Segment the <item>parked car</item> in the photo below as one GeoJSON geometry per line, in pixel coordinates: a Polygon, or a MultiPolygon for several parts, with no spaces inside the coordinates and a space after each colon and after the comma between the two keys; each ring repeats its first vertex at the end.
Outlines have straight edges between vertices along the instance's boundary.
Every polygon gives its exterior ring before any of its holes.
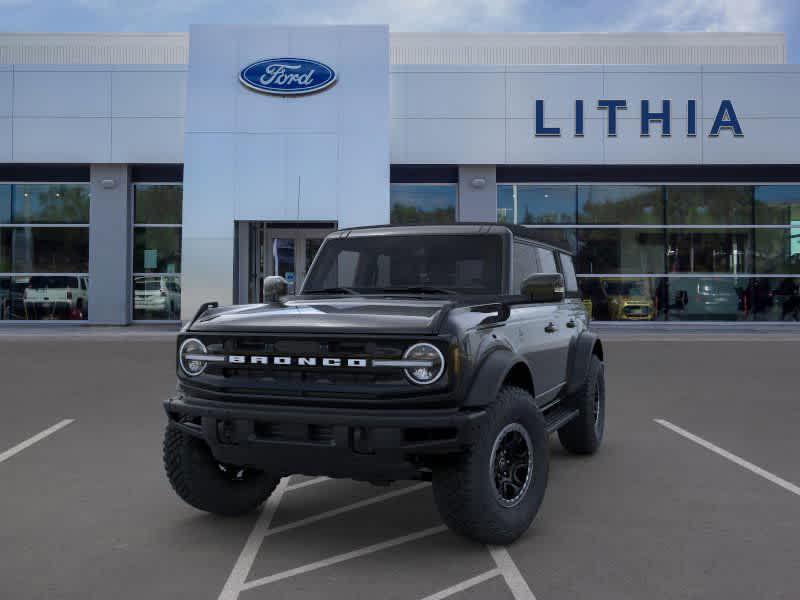
{"type": "Polygon", "coordinates": [[[179,319],[180,310],[181,290],[178,280],[174,277],[159,275],[153,276],[137,276],[134,281],[134,318],[145,319],[159,318],[164,319],[179,319]]]}
{"type": "Polygon", "coordinates": [[[177,393],[163,403],[168,419],[163,448],[166,473],[176,493],[190,505],[205,511],[232,516],[254,510],[269,497],[284,476],[298,474],[353,478],[383,484],[400,479],[432,480],[435,501],[445,523],[455,531],[484,543],[509,544],[527,530],[543,501],[549,470],[549,435],[557,432],[562,445],[575,455],[596,453],[604,433],[605,405],[603,346],[590,329],[568,253],[530,239],[530,231],[522,226],[466,225],[367,228],[338,231],[326,237],[298,295],[289,297],[287,280],[275,276],[264,279],[264,304],[219,307],[215,301],[203,305],[177,336],[177,393]]]}
{"type": "Polygon", "coordinates": [[[670,318],[674,318],[690,320],[736,320],[742,308],[742,297],[748,295],[737,287],[737,280],[728,278],[682,278],[671,280],[669,285],[674,302],[670,307],[670,318]]]}
{"type": "Polygon", "coordinates": [[[600,289],[603,295],[603,303],[607,308],[609,320],[652,320],[655,316],[655,304],[653,300],[653,292],[649,281],[644,279],[616,278],[601,279],[600,289]]]}
{"type": "Polygon", "coordinates": [[[23,293],[24,318],[31,319],[85,319],[88,302],[88,283],[86,277],[57,275],[32,275],[23,293]]]}

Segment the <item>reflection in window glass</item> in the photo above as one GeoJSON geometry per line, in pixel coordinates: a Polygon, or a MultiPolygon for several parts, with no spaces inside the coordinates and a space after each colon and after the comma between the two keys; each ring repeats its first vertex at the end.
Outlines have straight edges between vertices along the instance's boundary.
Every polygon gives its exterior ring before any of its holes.
{"type": "Polygon", "coordinates": [[[13,186],[9,184],[0,184],[0,224],[11,223],[11,211],[12,213],[11,204],[12,192],[13,186]]]}
{"type": "Polygon", "coordinates": [[[753,278],[751,286],[751,297],[748,309],[749,316],[754,320],[775,321],[800,321],[800,278],[786,277],[782,278],[753,278]]]}
{"type": "Polygon", "coordinates": [[[663,224],[663,186],[618,185],[614,186],[604,185],[578,186],[579,222],[583,224],[663,224]]]}
{"type": "Polygon", "coordinates": [[[443,224],[456,223],[457,184],[390,184],[390,224],[443,224]]]}
{"type": "Polygon", "coordinates": [[[89,224],[89,184],[13,184],[13,191],[9,196],[0,192],[0,217],[3,223],[26,224],[89,224]]]}
{"type": "Polygon", "coordinates": [[[513,251],[513,281],[512,290],[517,294],[521,293],[522,282],[528,277],[535,273],[540,272],[539,263],[536,253],[536,247],[532,245],[518,242],[514,244],[513,251]]]}
{"type": "Polygon", "coordinates": [[[133,267],[135,273],[180,273],[181,263],[181,229],[177,227],[135,227],[134,232],[134,248],[133,267]]]}
{"type": "Polygon", "coordinates": [[[667,186],[667,224],[678,225],[704,225],[708,224],[721,225],[752,224],[753,216],[753,186],[667,186]]]}
{"type": "Polygon", "coordinates": [[[180,225],[182,221],[182,184],[135,184],[134,189],[134,223],[139,224],[173,224],[180,225]]]}
{"type": "Polygon", "coordinates": [[[20,276],[0,277],[0,320],[86,320],[88,316],[88,277],[84,275],[26,275],[20,276]]]}
{"type": "Polygon", "coordinates": [[[526,236],[538,241],[566,250],[576,254],[578,246],[576,230],[572,228],[543,228],[529,227],[526,236]]]}
{"type": "Polygon", "coordinates": [[[502,223],[521,224],[575,224],[576,196],[576,186],[506,185],[498,185],[498,205],[497,220],[502,223]]]}
{"type": "Polygon", "coordinates": [[[800,186],[784,185],[775,185],[771,186],[755,186],[755,223],[759,225],[789,225],[800,228],[800,186]]]}
{"type": "Polygon", "coordinates": [[[735,230],[717,230],[688,229],[690,230],[668,230],[667,265],[670,272],[703,273],[752,273],[752,230],[739,229],[735,230]]]}
{"type": "Polygon", "coordinates": [[[180,318],[181,289],[180,284],[180,277],[164,275],[138,275],[133,277],[133,295],[134,299],[133,316],[134,320],[176,320],[180,318]]]}
{"type": "Polygon", "coordinates": [[[593,320],[608,321],[651,321],[665,318],[667,306],[665,300],[667,296],[666,278],[641,278],[609,277],[607,278],[579,278],[580,291],[585,303],[589,304],[593,320]]]}
{"type": "Polygon", "coordinates": [[[668,283],[669,320],[718,320],[731,321],[748,319],[748,300],[750,280],[746,278],[669,278],[668,283]]]}
{"type": "Polygon", "coordinates": [[[644,273],[662,273],[664,268],[664,236],[662,230],[640,229],[580,229],[578,233],[579,246],[578,267],[579,273],[585,274],[644,273]]]}
{"type": "Polygon", "coordinates": [[[773,273],[800,273],[800,221],[798,226],[790,229],[755,229],[756,249],[755,254],[756,264],[756,272],[768,274],[773,273]]]}
{"type": "Polygon", "coordinates": [[[0,272],[39,273],[84,273],[88,271],[89,248],[89,228],[78,228],[14,227],[0,229],[0,272]]]}

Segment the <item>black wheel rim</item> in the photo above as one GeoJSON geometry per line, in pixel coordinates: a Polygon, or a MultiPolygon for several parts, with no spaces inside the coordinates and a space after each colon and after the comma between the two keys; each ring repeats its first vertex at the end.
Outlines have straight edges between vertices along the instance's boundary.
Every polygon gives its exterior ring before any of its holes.
{"type": "Polygon", "coordinates": [[[489,467],[490,475],[497,501],[504,507],[513,507],[523,500],[533,478],[533,450],[529,434],[523,426],[518,423],[512,423],[503,428],[496,438],[492,450],[489,467]]]}
{"type": "Polygon", "coordinates": [[[598,438],[599,439],[603,432],[604,424],[604,417],[603,413],[604,409],[603,396],[604,394],[602,378],[596,382],[593,397],[593,412],[595,433],[598,438]]]}

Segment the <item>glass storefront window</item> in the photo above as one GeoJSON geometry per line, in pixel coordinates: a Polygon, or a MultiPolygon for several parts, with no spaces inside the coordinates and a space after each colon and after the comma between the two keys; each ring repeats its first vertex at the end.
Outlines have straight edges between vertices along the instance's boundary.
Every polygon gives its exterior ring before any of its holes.
{"type": "Polygon", "coordinates": [[[699,229],[675,230],[668,230],[667,261],[668,272],[693,273],[753,273],[752,230],[742,229],[731,230],[709,229],[711,230],[699,229]]]}
{"type": "Polygon", "coordinates": [[[709,320],[737,321],[748,319],[750,288],[750,279],[746,278],[721,277],[715,278],[686,277],[686,278],[668,278],[668,320],[690,321],[709,320]]]}
{"type": "Polygon", "coordinates": [[[498,190],[498,221],[506,223],[527,224],[575,224],[576,190],[575,186],[509,185],[499,185],[498,190]]]}
{"type": "Polygon", "coordinates": [[[182,221],[182,186],[171,184],[136,184],[134,190],[134,205],[135,209],[134,220],[136,224],[171,224],[180,225],[182,221]]]}
{"type": "Polygon", "coordinates": [[[668,225],[733,225],[753,223],[753,186],[695,186],[673,185],[666,187],[667,200],[666,204],[668,225]]]}
{"type": "Polygon", "coordinates": [[[578,216],[580,224],[662,224],[664,219],[663,186],[614,185],[590,185],[588,186],[578,186],[578,216]]]}
{"type": "Polygon", "coordinates": [[[576,253],[578,248],[577,233],[574,228],[547,228],[527,227],[529,234],[536,240],[545,243],[576,253]]]}
{"type": "Polygon", "coordinates": [[[748,312],[752,320],[777,321],[800,321],[800,278],[783,277],[781,278],[753,278],[751,289],[751,300],[748,312]]]}
{"type": "Polygon", "coordinates": [[[455,223],[456,219],[457,193],[457,184],[390,184],[390,222],[397,225],[412,224],[446,224],[455,223]]]}
{"type": "Polygon", "coordinates": [[[32,273],[88,273],[89,249],[89,229],[84,228],[15,227],[0,229],[0,271],[5,272],[32,273]]]}
{"type": "Polygon", "coordinates": [[[0,192],[0,223],[15,224],[89,224],[89,186],[84,184],[15,184],[1,187],[10,188],[0,192]]]}
{"type": "Polygon", "coordinates": [[[791,274],[800,273],[800,221],[797,227],[782,229],[755,229],[756,250],[755,255],[757,274],[770,274],[774,273],[785,274],[791,274]]]}
{"type": "Polygon", "coordinates": [[[664,233],[658,229],[579,229],[578,234],[578,270],[580,274],[662,273],[664,269],[664,233]]]}
{"type": "Polygon", "coordinates": [[[152,319],[175,320],[180,318],[181,293],[180,278],[175,276],[157,275],[140,275],[133,278],[133,294],[134,298],[133,319],[138,320],[148,320],[152,319]]]}
{"type": "Polygon", "coordinates": [[[180,273],[181,228],[177,227],[136,227],[134,234],[134,253],[133,268],[136,273],[162,273],[171,274],[180,273]]]}
{"type": "Polygon", "coordinates": [[[663,320],[666,316],[667,302],[666,278],[646,278],[612,277],[602,278],[584,277],[578,279],[582,297],[590,310],[593,320],[608,321],[642,321],[663,320]]]}
{"type": "Polygon", "coordinates": [[[134,320],[176,320],[180,319],[181,292],[182,184],[134,184],[133,263],[133,279],[132,283],[133,297],[132,315],[134,320]]]}
{"type": "Polygon", "coordinates": [[[755,186],[755,225],[785,225],[800,228],[800,186],[788,185],[768,185],[764,186],[755,186]]]}

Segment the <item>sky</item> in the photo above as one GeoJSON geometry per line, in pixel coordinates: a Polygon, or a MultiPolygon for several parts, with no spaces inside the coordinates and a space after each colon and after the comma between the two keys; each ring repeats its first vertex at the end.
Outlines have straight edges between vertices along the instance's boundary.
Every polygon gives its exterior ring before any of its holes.
{"type": "Polygon", "coordinates": [[[557,32],[590,31],[634,32],[651,31],[730,31],[785,32],[788,62],[800,63],[800,2],[796,0],[618,0],[558,0],[536,1],[512,0],[292,0],[276,1],[254,0],[0,0],[0,31],[34,32],[39,31],[130,31],[135,32],[186,31],[192,23],[341,24],[388,23],[392,31],[532,31],[557,32]]]}

